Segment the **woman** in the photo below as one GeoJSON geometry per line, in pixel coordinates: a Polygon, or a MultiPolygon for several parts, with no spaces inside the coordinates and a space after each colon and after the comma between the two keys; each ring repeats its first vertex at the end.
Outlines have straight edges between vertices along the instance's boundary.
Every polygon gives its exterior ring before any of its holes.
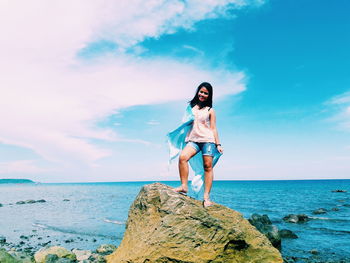
{"type": "Polygon", "coordinates": [[[204,176],[205,180],[204,197],[203,206],[207,207],[213,204],[210,200],[210,194],[213,178],[213,157],[218,151],[221,155],[223,153],[223,149],[220,143],[216,126],[216,117],[214,109],[212,107],[213,88],[208,82],[202,82],[199,86],[193,99],[189,103],[191,107],[194,118],[192,126],[185,139],[186,145],[181,152],[179,158],[179,172],[182,185],[174,189],[176,192],[186,194],[188,191],[188,175],[189,171],[188,162],[191,158],[201,151],[203,160],[204,176]]]}

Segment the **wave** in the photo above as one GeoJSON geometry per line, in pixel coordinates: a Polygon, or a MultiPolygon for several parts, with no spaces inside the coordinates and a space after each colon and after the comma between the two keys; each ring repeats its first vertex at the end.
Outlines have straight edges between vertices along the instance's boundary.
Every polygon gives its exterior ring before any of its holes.
{"type": "Polygon", "coordinates": [[[119,225],[123,225],[126,223],[122,221],[112,220],[106,218],[102,220],[105,222],[110,223],[111,223],[119,225]]]}
{"type": "Polygon", "coordinates": [[[326,220],[332,222],[350,222],[350,219],[338,219],[340,218],[334,219],[336,218],[320,217],[310,216],[308,217],[314,220],[326,220]]]}
{"type": "Polygon", "coordinates": [[[350,231],[348,230],[339,230],[333,229],[322,227],[312,227],[310,226],[306,228],[309,230],[315,230],[327,232],[331,233],[346,234],[350,234],[350,231]]]}
{"type": "Polygon", "coordinates": [[[92,237],[99,237],[106,238],[114,240],[121,240],[122,238],[114,236],[101,234],[94,232],[93,233],[73,230],[72,229],[68,229],[52,226],[36,222],[32,224],[32,226],[57,232],[68,234],[80,235],[92,237]]]}

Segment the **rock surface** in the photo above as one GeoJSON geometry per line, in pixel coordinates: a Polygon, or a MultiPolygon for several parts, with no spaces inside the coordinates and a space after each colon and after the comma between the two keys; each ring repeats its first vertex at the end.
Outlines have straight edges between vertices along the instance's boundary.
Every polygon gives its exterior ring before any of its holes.
{"type": "Polygon", "coordinates": [[[269,239],[273,246],[280,250],[281,250],[281,238],[279,232],[278,227],[272,224],[271,220],[269,219],[268,215],[264,214],[265,215],[261,215],[254,213],[256,214],[252,214],[250,218],[248,219],[251,224],[257,228],[257,230],[263,234],[269,239]]]}
{"type": "Polygon", "coordinates": [[[280,230],[279,231],[280,237],[283,238],[290,238],[295,239],[299,237],[295,234],[295,233],[290,230],[286,229],[282,229],[280,230]]]}
{"type": "Polygon", "coordinates": [[[34,257],[36,262],[39,263],[45,263],[46,256],[50,254],[55,255],[56,255],[60,258],[66,258],[71,260],[75,260],[76,259],[76,255],[72,252],[63,247],[58,246],[54,246],[52,247],[40,249],[38,252],[35,253],[34,257]]]}
{"type": "Polygon", "coordinates": [[[204,210],[201,202],[174,192],[170,187],[157,183],[143,187],[130,209],[124,237],[118,249],[112,254],[106,257],[108,263],[151,263],[171,262],[184,263],[216,263],[223,262],[230,263],[249,262],[264,263],[282,263],[283,260],[278,250],[271,245],[270,241],[237,212],[221,205],[214,205],[204,210]]]}

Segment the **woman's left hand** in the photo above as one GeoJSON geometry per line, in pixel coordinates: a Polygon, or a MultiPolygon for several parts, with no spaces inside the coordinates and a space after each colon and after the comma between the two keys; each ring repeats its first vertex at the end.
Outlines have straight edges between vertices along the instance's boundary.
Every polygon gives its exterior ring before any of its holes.
{"type": "Polygon", "coordinates": [[[219,153],[223,154],[223,148],[220,144],[219,146],[218,144],[217,149],[219,152],[219,153]]]}

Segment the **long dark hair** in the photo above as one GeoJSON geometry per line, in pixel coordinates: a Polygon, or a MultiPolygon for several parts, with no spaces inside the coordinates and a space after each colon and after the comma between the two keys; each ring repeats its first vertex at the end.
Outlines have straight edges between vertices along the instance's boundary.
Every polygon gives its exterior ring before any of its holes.
{"type": "Polygon", "coordinates": [[[189,101],[190,104],[192,108],[196,105],[200,106],[199,107],[199,108],[203,108],[207,106],[211,108],[212,108],[212,101],[213,93],[213,89],[210,83],[206,82],[204,82],[200,84],[197,89],[195,95],[191,101],[189,101]],[[208,91],[208,97],[206,101],[202,102],[199,99],[199,95],[198,97],[199,90],[203,87],[205,87],[208,91]]]}

